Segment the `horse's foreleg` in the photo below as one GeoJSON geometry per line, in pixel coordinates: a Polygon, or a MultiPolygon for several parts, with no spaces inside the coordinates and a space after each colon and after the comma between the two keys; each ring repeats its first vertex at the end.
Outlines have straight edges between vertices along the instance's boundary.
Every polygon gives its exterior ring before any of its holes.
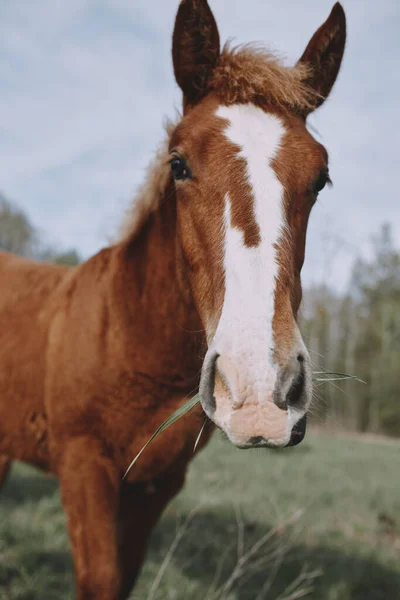
{"type": "Polygon", "coordinates": [[[99,441],[88,437],[79,437],[68,441],[65,445],[59,463],[59,474],[63,504],[68,518],[68,526],[72,545],[76,576],[77,600],[117,600],[120,596],[121,578],[117,542],[117,516],[120,487],[120,477],[99,441]]]}
{"type": "Polygon", "coordinates": [[[10,469],[11,463],[11,459],[8,457],[4,455],[0,455],[0,487],[4,484],[10,469]]]}
{"type": "Polygon", "coordinates": [[[119,521],[119,547],[122,570],[122,584],[120,600],[126,600],[139,574],[147,548],[147,543],[153,528],[167,504],[179,491],[183,486],[186,468],[182,467],[174,472],[170,472],[148,484],[125,484],[121,491],[121,496],[118,521],[119,521]]]}

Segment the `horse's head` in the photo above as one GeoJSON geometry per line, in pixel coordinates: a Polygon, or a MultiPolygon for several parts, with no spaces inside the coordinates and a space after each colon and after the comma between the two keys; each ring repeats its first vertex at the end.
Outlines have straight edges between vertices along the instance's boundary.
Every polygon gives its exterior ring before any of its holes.
{"type": "Polygon", "coordinates": [[[173,38],[173,60],[176,79],[183,92],[184,115],[171,137],[169,151],[176,190],[179,233],[193,295],[207,335],[208,349],[203,366],[200,387],[201,402],[206,413],[238,447],[283,446],[300,442],[304,435],[306,414],[311,398],[312,380],[309,357],[297,324],[297,314],[302,295],[300,277],[304,257],[307,221],[318,194],[329,180],[327,152],[306,129],[306,116],[321,104],[330,92],[338,73],[345,45],[345,15],[339,3],[335,5],[327,21],[317,30],[297,64],[293,68],[284,67],[271,55],[247,47],[231,50],[226,47],[221,52],[217,26],[206,0],[182,0],[178,11],[173,38]]]}

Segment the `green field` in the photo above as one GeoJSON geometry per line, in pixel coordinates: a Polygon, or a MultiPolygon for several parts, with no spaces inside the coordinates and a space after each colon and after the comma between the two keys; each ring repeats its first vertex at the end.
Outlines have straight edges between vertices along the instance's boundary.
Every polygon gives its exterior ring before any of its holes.
{"type": "MultiPolygon", "coordinates": [[[[360,438],[333,437],[323,433],[311,433],[299,447],[280,451],[239,451],[217,435],[192,465],[185,490],[169,507],[152,538],[147,561],[133,598],[137,600],[262,600],[293,600],[304,597],[320,600],[400,600],[400,444],[383,440],[367,441],[360,438]]],[[[0,495],[0,600],[63,600],[73,597],[72,563],[56,481],[18,464],[0,495]]]]}

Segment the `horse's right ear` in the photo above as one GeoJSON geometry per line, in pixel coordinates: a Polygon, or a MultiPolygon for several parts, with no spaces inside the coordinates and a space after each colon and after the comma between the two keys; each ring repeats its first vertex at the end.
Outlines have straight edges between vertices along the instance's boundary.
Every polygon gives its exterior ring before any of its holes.
{"type": "Polygon", "coordinates": [[[174,30],[172,51],[174,71],[176,80],[183,92],[184,98],[184,108],[196,104],[206,91],[209,78],[215,66],[220,53],[220,42],[218,28],[214,17],[206,0],[182,0],[177,13],[174,30]]]}

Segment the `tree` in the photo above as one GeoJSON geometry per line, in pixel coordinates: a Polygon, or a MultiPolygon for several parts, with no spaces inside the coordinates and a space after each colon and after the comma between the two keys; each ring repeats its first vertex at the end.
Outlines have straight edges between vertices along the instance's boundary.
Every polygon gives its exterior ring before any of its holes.
{"type": "Polygon", "coordinates": [[[372,432],[381,432],[400,436],[400,254],[394,245],[390,225],[384,224],[372,241],[372,258],[368,260],[359,258],[354,265],[348,292],[341,299],[325,286],[315,287],[305,292],[305,300],[307,311],[302,328],[314,362],[316,357],[320,366],[327,370],[347,373],[360,377],[367,385],[358,384],[352,381],[339,384],[325,384],[318,389],[318,394],[321,398],[318,413],[333,417],[334,421],[353,429],[372,432]]]}
{"type": "Polygon", "coordinates": [[[371,261],[358,261],[353,272],[353,285],[354,293],[358,299],[360,327],[356,348],[356,363],[361,376],[369,384],[364,392],[364,409],[362,417],[362,428],[371,431],[384,431],[394,434],[400,434],[400,377],[398,371],[400,364],[400,255],[394,246],[391,230],[389,224],[384,224],[378,236],[373,239],[374,257],[371,261]]]}
{"type": "Polygon", "coordinates": [[[4,196],[0,194],[0,249],[15,253],[24,256],[33,256],[37,244],[36,231],[23,211],[12,205],[4,196]]]}
{"type": "Polygon", "coordinates": [[[80,257],[76,250],[71,250],[63,252],[59,252],[49,249],[42,254],[41,259],[47,262],[51,262],[62,265],[69,266],[73,266],[78,265],[81,261],[80,257]]]}
{"type": "Polygon", "coordinates": [[[71,266],[79,264],[80,260],[79,254],[74,249],[62,251],[46,246],[40,241],[38,232],[24,212],[9,201],[0,193],[0,249],[20,255],[49,262],[71,266]]]}

